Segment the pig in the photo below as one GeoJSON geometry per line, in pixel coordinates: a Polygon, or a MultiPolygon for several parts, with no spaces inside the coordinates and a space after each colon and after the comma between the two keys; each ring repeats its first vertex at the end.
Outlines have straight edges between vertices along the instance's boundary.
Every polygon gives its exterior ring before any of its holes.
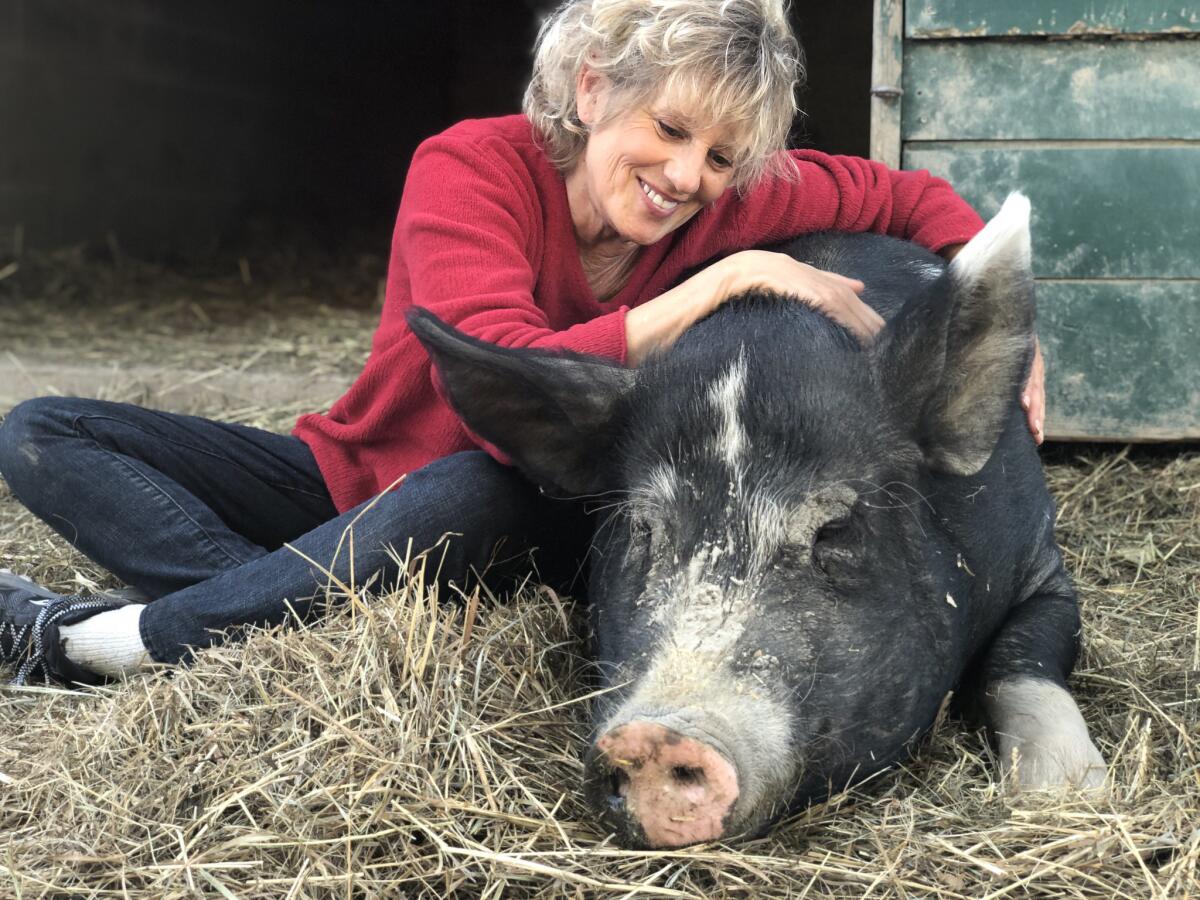
{"type": "Polygon", "coordinates": [[[1028,789],[1100,786],[1106,769],[1065,682],[1075,662],[1081,625],[1077,600],[1054,536],[1055,511],[1019,401],[1035,347],[1028,198],[1016,193],[950,264],[919,247],[884,236],[824,233],[802,237],[780,248],[797,260],[865,282],[863,297],[888,323],[870,347],[794,298],[754,291],[727,303],[685,332],[673,347],[633,370],[599,358],[492,346],[467,338],[423,309],[412,310],[409,323],[430,353],[447,397],[469,428],[502,451],[543,490],[600,500],[588,582],[592,650],[605,691],[594,711],[595,732],[584,754],[584,792],[604,825],[624,847],[666,848],[759,835],[780,816],[895,764],[931,726],[947,698],[988,725],[1007,784],[1028,789]]]}

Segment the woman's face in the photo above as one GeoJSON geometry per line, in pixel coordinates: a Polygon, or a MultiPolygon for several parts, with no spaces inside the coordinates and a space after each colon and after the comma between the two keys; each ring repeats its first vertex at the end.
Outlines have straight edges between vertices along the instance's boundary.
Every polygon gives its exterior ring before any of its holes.
{"type": "Polygon", "coordinates": [[[585,246],[615,239],[647,246],[657,242],[692,218],[702,207],[718,199],[730,185],[734,174],[732,162],[737,152],[734,129],[726,127],[695,128],[688,123],[696,117],[686,104],[662,96],[599,125],[610,96],[607,80],[586,69],[580,75],[577,95],[579,118],[591,128],[585,151],[576,167],[567,176],[568,193],[577,236],[585,246]]]}

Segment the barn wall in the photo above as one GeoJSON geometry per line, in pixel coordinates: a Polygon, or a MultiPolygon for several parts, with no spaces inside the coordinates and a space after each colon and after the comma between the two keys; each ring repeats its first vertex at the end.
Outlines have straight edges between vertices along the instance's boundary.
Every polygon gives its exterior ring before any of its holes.
{"type": "Polygon", "coordinates": [[[1200,4],[1193,0],[1061,0],[999,4],[985,0],[908,0],[901,11],[896,0],[886,4],[894,28],[903,20],[902,56],[900,120],[894,132],[903,165],[945,176],[985,217],[996,213],[1010,190],[1021,190],[1032,198],[1033,272],[1037,279],[1038,332],[1048,371],[1046,434],[1051,439],[1122,441],[1200,438],[1200,264],[1196,251],[1196,198],[1200,183],[1200,4]]]}
{"type": "MultiPolygon", "coordinates": [[[[463,117],[516,111],[528,72],[530,50],[544,0],[343,3],[336,0],[196,0],[183,4],[153,0],[0,0],[0,253],[21,225],[26,248],[105,239],[110,232],[130,252],[151,255],[205,253],[221,239],[235,240],[251,218],[284,220],[323,230],[329,240],[354,227],[386,228],[399,197],[408,160],[418,141],[463,117]]],[[[812,114],[799,125],[797,140],[839,152],[865,153],[871,0],[855,0],[830,13],[827,4],[800,4],[794,15],[809,53],[812,89],[803,98],[812,114]]]]}

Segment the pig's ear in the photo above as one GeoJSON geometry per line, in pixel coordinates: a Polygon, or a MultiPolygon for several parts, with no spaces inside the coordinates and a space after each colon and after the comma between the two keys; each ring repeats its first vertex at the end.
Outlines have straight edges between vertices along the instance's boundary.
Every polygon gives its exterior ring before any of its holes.
{"type": "Polygon", "coordinates": [[[612,456],[622,399],[633,385],[636,373],[615,363],[595,358],[533,350],[503,348],[470,338],[423,309],[415,307],[406,315],[410,326],[430,354],[451,404],[470,430],[508,455],[525,474],[545,488],[572,495],[593,494],[611,488],[612,456]]]}
{"type": "Polygon", "coordinates": [[[1031,203],[1023,194],[1013,193],[986,227],[957,254],[940,282],[915,303],[910,303],[889,328],[893,337],[883,348],[883,377],[902,395],[895,399],[917,421],[918,437],[929,465],[936,469],[966,476],[977,473],[989,459],[1025,379],[1032,359],[1035,311],[1029,224],[1031,203]]]}

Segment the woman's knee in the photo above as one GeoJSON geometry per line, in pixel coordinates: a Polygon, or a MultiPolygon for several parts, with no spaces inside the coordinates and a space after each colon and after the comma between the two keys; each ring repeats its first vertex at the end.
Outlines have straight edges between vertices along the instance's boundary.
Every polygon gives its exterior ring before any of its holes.
{"type": "Polygon", "coordinates": [[[71,422],[78,413],[76,398],[56,397],[40,397],[21,402],[6,414],[0,426],[0,474],[11,484],[26,472],[37,471],[41,466],[48,439],[69,432],[71,422]]]}
{"type": "Polygon", "coordinates": [[[495,533],[516,537],[537,530],[538,522],[555,518],[556,508],[565,501],[553,501],[517,469],[500,463],[483,451],[464,451],[439,459],[410,474],[400,490],[422,498],[418,503],[424,506],[434,503],[448,514],[456,525],[482,534],[495,533]]]}
{"type": "Polygon", "coordinates": [[[441,507],[448,515],[445,530],[455,535],[437,549],[446,571],[494,569],[492,574],[501,581],[514,573],[529,572],[529,552],[534,550],[537,567],[555,576],[554,583],[565,583],[558,570],[574,573],[578,568],[578,558],[586,551],[591,525],[580,502],[549,498],[516,469],[499,463],[482,451],[469,451],[441,459],[408,476],[417,482],[405,486],[423,493],[427,491],[439,497],[441,507]]]}
{"type": "MultiPolygon", "coordinates": [[[[486,563],[493,543],[510,533],[521,519],[537,489],[514,470],[500,464],[481,451],[466,451],[436,460],[409,474],[397,489],[372,504],[371,526],[380,529],[375,539],[395,543],[402,547],[411,542],[413,552],[419,553],[437,547],[451,570],[486,563]]],[[[367,523],[359,520],[359,528],[367,523]]]]}
{"type": "Polygon", "coordinates": [[[407,476],[405,487],[436,485],[440,491],[454,492],[465,491],[482,501],[532,488],[532,486],[517,470],[499,463],[483,450],[458,452],[431,462],[407,476]]]}

